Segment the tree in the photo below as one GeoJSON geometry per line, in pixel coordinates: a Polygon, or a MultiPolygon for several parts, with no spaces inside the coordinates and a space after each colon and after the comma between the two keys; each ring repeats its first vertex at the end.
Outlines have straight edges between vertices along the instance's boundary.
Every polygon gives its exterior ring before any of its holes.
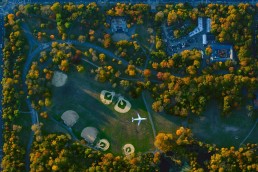
{"type": "Polygon", "coordinates": [[[158,133],[158,134],[155,138],[155,139],[154,143],[155,147],[164,152],[168,152],[168,151],[172,150],[173,135],[168,133],[169,134],[163,133],[158,133]]]}
{"type": "Polygon", "coordinates": [[[84,43],[86,39],[86,36],[82,35],[81,34],[78,38],[78,41],[82,43],[84,43]]]}
{"type": "Polygon", "coordinates": [[[162,41],[161,40],[157,40],[156,45],[156,49],[160,49],[162,45],[162,41]]]}
{"type": "Polygon", "coordinates": [[[155,16],[155,22],[162,22],[164,19],[164,13],[161,11],[160,11],[156,13],[155,16]]]}
{"type": "Polygon", "coordinates": [[[156,112],[162,112],[164,108],[161,101],[155,101],[152,105],[152,109],[156,112]]]}
{"type": "Polygon", "coordinates": [[[58,13],[60,13],[62,9],[62,7],[60,3],[58,2],[57,2],[53,4],[50,8],[53,12],[58,13]]]}
{"type": "Polygon", "coordinates": [[[105,62],[104,61],[106,57],[106,55],[102,53],[100,53],[99,55],[99,59],[101,62],[105,62]]]}
{"type": "Polygon", "coordinates": [[[151,76],[151,70],[149,69],[145,69],[143,72],[144,77],[148,78],[149,77],[151,76]]]}
{"type": "Polygon", "coordinates": [[[65,25],[66,29],[69,29],[71,27],[71,23],[70,22],[66,22],[65,25]]]}
{"type": "Polygon", "coordinates": [[[62,59],[61,64],[59,68],[63,71],[68,71],[69,67],[68,69],[69,66],[69,63],[67,59],[64,60],[63,61],[62,59]]]}
{"type": "Polygon", "coordinates": [[[209,56],[212,54],[212,49],[210,45],[206,47],[205,52],[206,55],[209,56]]]}
{"type": "Polygon", "coordinates": [[[111,42],[111,38],[109,34],[105,34],[104,37],[104,39],[103,44],[105,48],[108,48],[110,46],[111,42]]]}
{"type": "Polygon", "coordinates": [[[120,84],[124,89],[127,89],[129,87],[130,83],[128,80],[122,80],[121,79],[120,84]]]}
{"type": "Polygon", "coordinates": [[[175,11],[173,10],[170,12],[169,13],[167,19],[167,24],[170,25],[177,21],[177,15],[175,11]]]}
{"type": "Polygon", "coordinates": [[[79,72],[83,72],[85,70],[84,67],[85,66],[79,65],[77,66],[76,67],[77,71],[79,72]]]}
{"type": "Polygon", "coordinates": [[[180,31],[176,29],[176,30],[173,31],[174,36],[175,38],[179,38],[180,36],[180,31]]]}

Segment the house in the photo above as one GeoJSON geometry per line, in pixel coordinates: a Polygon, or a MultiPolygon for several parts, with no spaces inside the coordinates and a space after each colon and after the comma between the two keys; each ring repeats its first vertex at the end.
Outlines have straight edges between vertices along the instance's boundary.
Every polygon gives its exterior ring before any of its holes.
{"type": "Polygon", "coordinates": [[[111,30],[113,33],[116,32],[128,32],[128,30],[126,20],[124,17],[115,17],[117,18],[112,18],[111,21],[111,30]]]}
{"type": "Polygon", "coordinates": [[[228,45],[213,43],[215,44],[211,44],[212,53],[210,58],[211,62],[224,62],[228,60],[234,60],[233,51],[233,47],[232,45],[228,45]]]}

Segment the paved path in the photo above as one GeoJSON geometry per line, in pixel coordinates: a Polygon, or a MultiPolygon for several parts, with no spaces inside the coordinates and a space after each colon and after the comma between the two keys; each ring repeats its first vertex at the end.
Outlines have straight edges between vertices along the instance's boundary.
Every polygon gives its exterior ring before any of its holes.
{"type": "MultiPolygon", "coordinates": [[[[28,90],[26,84],[25,85],[26,79],[26,77],[31,65],[33,58],[37,53],[36,52],[38,51],[30,52],[32,51],[32,47],[36,45],[36,46],[40,44],[35,40],[35,39],[29,30],[28,26],[27,25],[23,23],[22,26],[22,28],[29,43],[30,47],[29,54],[27,58],[24,66],[22,76],[23,90],[27,95],[28,90]]],[[[34,137],[34,132],[31,130],[30,136],[27,147],[25,160],[26,166],[26,171],[30,171],[30,166],[29,168],[30,162],[30,152],[34,137]]],[[[30,112],[31,118],[31,125],[33,125],[39,122],[38,119],[38,115],[36,111],[32,108],[30,99],[27,96],[26,102],[30,112]]]]}
{"type": "Polygon", "coordinates": [[[258,117],[252,128],[248,134],[245,138],[240,144],[239,146],[240,148],[243,143],[244,145],[244,143],[251,134],[256,127],[256,126],[258,122],[258,117]]]}
{"type": "Polygon", "coordinates": [[[146,107],[147,113],[148,111],[148,115],[152,128],[154,138],[155,140],[156,134],[156,129],[154,124],[153,121],[150,108],[147,103],[146,101],[145,94],[146,94],[144,90],[142,93],[142,97],[145,105],[146,107]]]}

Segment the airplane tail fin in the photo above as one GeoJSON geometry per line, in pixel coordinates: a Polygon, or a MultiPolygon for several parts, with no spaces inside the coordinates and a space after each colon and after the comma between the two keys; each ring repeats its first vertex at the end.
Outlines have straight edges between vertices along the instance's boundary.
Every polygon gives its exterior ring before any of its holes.
{"type": "Polygon", "coordinates": [[[132,116],[132,121],[133,123],[134,119],[132,116]]]}

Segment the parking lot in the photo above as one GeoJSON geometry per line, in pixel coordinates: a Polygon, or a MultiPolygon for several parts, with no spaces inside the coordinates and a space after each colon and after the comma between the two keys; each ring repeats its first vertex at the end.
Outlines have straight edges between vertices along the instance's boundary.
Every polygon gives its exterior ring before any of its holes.
{"type": "Polygon", "coordinates": [[[173,55],[174,53],[178,53],[184,50],[189,49],[196,49],[203,50],[203,52],[205,48],[202,43],[202,34],[207,33],[204,31],[199,33],[191,37],[188,35],[182,37],[178,39],[175,39],[173,35],[173,31],[174,30],[170,29],[164,25],[162,27],[162,35],[163,39],[166,44],[166,50],[169,55],[173,55]]]}

